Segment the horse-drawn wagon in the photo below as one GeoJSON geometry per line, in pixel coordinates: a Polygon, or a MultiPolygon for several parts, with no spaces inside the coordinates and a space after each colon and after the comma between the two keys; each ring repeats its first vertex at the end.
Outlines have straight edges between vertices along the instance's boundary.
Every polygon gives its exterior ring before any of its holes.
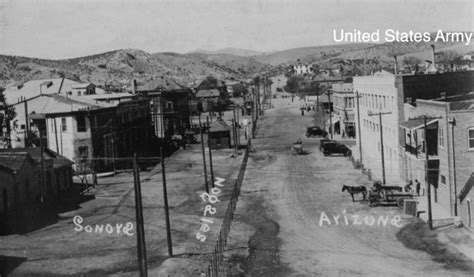
{"type": "Polygon", "coordinates": [[[301,143],[294,143],[292,149],[292,154],[295,155],[299,155],[303,154],[303,148],[301,143]]]}

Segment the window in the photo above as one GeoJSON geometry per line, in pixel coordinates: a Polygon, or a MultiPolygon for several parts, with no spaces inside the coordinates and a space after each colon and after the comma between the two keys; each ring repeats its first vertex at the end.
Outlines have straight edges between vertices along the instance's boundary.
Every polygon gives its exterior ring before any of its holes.
{"type": "Polygon", "coordinates": [[[446,184],[446,177],[444,175],[440,175],[441,181],[442,184],[446,184]]]}
{"type": "Polygon", "coordinates": [[[474,127],[468,129],[468,149],[470,150],[474,150],[474,127]]]}
{"type": "Polygon", "coordinates": [[[86,160],[88,157],[88,147],[86,146],[80,146],[78,149],[79,154],[79,158],[82,160],[86,160]]]}
{"type": "Polygon", "coordinates": [[[68,91],[67,93],[68,95],[72,95],[72,91],[68,91]]]}
{"type": "Polygon", "coordinates": [[[66,118],[61,118],[61,130],[64,132],[68,131],[67,130],[66,118]]]}
{"type": "Polygon", "coordinates": [[[444,134],[444,130],[443,128],[439,128],[438,131],[439,146],[442,147],[444,147],[444,143],[445,139],[444,134]]]}
{"type": "Polygon", "coordinates": [[[78,96],[81,96],[81,91],[78,91],[78,96]]]}
{"type": "Polygon", "coordinates": [[[77,127],[77,131],[80,132],[86,132],[86,120],[85,116],[84,116],[80,115],[82,116],[78,116],[76,117],[77,127]]]}

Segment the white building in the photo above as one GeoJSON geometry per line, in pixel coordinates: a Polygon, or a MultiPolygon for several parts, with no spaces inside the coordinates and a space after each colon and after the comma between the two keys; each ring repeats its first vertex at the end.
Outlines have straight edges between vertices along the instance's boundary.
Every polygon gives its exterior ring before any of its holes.
{"type": "MultiPolygon", "coordinates": [[[[353,86],[354,92],[358,92],[359,96],[359,109],[355,114],[360,113],[360,126],[361,140],[357,139],[357,147],[359,150],[359,140],[362,144],[362,160],[366,169],[370,169],[375,179],[382,180],[383,175],[382,172],[381,141],[380,131],[383,130],[383,139],[384,161],[386,180],[387,183],[400,183],[399,162],[399,118],[397,89],[395,86],[395,75],[377,75],[372,76],[354,77],[353,82],[353,86]],[[381,125],[379,115],[369,116],[369,113],[390,113],[381,116],[382,123],[381,125]]],[[[356,158],[360,158],[359,151],[354,151],[356,158]]]]}
{"type": "Polygon", "coordinates": [[[4,93],[8,104],[13,104],[21,101],[24,99],[28,99],[43,94],[59,94],[67,97],[72,96],[76,97],[80,96],[96,94],[96,88],[94,84],[90,83],[81,83],[65,78],[52,78],[50,79],[45,79],[31,80],[15,87],[7,87],[4,93]]]}

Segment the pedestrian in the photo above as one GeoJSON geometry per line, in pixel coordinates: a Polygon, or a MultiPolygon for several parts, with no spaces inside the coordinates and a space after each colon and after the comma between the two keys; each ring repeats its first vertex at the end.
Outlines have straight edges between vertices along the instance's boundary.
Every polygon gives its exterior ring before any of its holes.
{"type": "Polygon", "coordinates": [[[416,192],[418,196],[420,196],[420,192],[421,186],[420,182],[417,180],[415,180],[416,188],[416,192]]]}

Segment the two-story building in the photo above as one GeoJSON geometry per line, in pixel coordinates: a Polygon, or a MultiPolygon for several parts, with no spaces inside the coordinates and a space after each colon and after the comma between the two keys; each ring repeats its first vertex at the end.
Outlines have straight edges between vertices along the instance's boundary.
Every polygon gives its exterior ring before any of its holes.
{"type": "Polygon", "coordinates": [[[150,110],[155,136],[161,139],[165,139],[170,138],[174,135],[183,135],[186,129],[190,129],[190,107],[189,103],[192,95],[192,90],[181,85],[171,79],[162,77],[154,79],[149,82],[137,87],[136,92],[143,97],[149,99],[150,103],[150,110]]]}
{"type": "Polygon", "coordinates": [[[343,134],[343,137],[354,138],[356,137],[355,106],[354,98],[353,87],[352,83],[337,83],[332,85],[332,89],[330,90],[333,106],[335,118],[332,122],[333,126],[335,132],[339,134],[343,134]]]}
{"type": "Polygon", "coordinates": [[[16,148],[35,144],[39,147],[39,137],[43,138],[44,145],[76,163],[74,170],[80,170],[77,165],[81,164],[86,169],[93,167],[99,170],[114,167],[114,159],[120,157],[132,157],[134,152],[145,157],[150,154],[149,147],[153,140],[153,128],[151,121],[149,99],[140,99],[121,102],[115,105],[102,102],[98,103],[85,102],[84,99],[78,100],[56,94],[43,94],[13,105],[17,112],[17,116],[12,123],[12,145],[16,148]],[[92,163],[94,157],[98,161],[92,163]]]}
{"type": "Polygon", "coordinates": [[[460,215],[466,225],[472,221],[472,211],[470,202],[473,195],[471,191],[472,186],[468,181],[474,171],[474,95],[465,95],[466,99],[471,98],[471,100],[458,101],[459,97],[447,97],[443,99],[433,100],[424,100],[418,99],[415,106],[405,103],[405,122],[399,123],[403,130],[404,140],[400,146],[402,157],[401,162],[402,176],[411,180],[418,180],[426,187],[424,180],[426,167],[426,155],[428,155],[428,184],[433,187],[432,201],[439,204],[449,213],[454,216],[460,215]]]}
{"type": "MultiPolygon", "coordinates": [[[[406,120],[404,105],[408,103],[415,106],[418,99],[434,99],[439,98],[442,91],[448,97],[456,95],[463,95],[474,90],[474,71],[461,71],[459,72],[448,72],[441,74],[402,75],[376,74],[372,76],[354,77],[353,85],[354,91],[359,93],[359,108],[361,139],[357,141],[359,149],[362,149],[362,157],[365,167],[370,170],[375,177],[381,179],[382,175],[381,147],[380,130],[383,126],[384,162],[387,182],[396,182],[405,181],[406,177],[400,169],[403,168],[401,164],[402,156],[405,146],[401,150],[400,145],[404,145],[405,135],[398,125],[406,120]],[[380,117],[372,114],[385,113],[380,117]],[[377,151],[373,151],[376,144],[377,151]]],[[[419,181],[423,183],[424,179],[419,181]]]]}

